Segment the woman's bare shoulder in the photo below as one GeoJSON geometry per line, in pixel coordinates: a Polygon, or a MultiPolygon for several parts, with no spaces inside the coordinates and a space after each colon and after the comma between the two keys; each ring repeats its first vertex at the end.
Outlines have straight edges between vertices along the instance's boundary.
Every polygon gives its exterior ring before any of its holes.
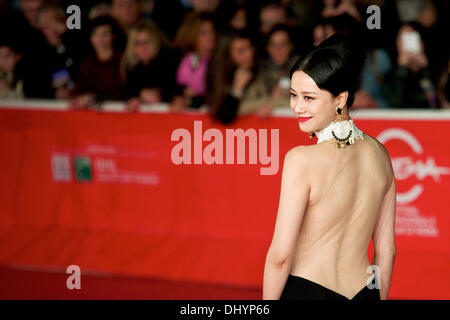
{"type": "Polygon", "coordinates": [[[286,153],[287,157],[289,153],[289,158],[297,158],[295,159],[308,157],[311,155],[317,150],[318,146],[318,145],[313,144],[311,145],[299,145],[292,148],[286,153]]]}
{"type": "Polygon", "coordinates": [[[294,166],[298,168],[300,166],[305,169],[310,167],[312,165],[318,165],[318,161],[328,158],[323,156],[323,145],[318,145],[314,144],[312,145],[299,145],[292,148],[286,153],[285,158],[285,163],[293,163],[294,166]]]}
{"type": "Polygon", "coordinates": [[[367,138],[376,149],[376,151],[380,152],[387,162],[388,159],[390,162],[390,158],[389,153],[387,149],[384,145],[384,144],[377,140],[376,138],[371,136],[366,133],[364,133],[365,138],[367,138]]]}
{"type": "Polygon", "coordinates": [[[364,133],[365,137],[371,142],[374,148],[376,153],[381,156],[380,157],[381,161],[383,162],[388,182],[389,185],[395,177],[392,162],[390,155],[387,149],[384,145],[384,144],[379,141],[375,138],[371,136],[366,133],[364,133]]]}

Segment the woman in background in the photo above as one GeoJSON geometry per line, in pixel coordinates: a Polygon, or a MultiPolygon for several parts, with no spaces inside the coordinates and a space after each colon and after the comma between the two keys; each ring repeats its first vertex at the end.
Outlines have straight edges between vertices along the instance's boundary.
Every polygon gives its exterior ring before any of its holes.
{"type": "Polygon", "coordinates": [[[414,23],[409,23],[401,26],[398,32],[396,41],[397,49],[397,60],[391,72],[387,74],[386,78],[385,95],[392,108],[436,108],[438,103],[438,98],[435,86],[433,82],[425,47],[420,26],[414,23]]]}
{"type": "Polygon", "coordinates": [[[238,113],[240,115],[254,113],[263,117],[267,116],[276,108],[289,108],[290,95],[289,90],[290,86],[289,71],[292,66],[298,58],[298,55],[294,53],[294,43],[292,39],[290,28],[284,25],[277,25],[268,33],[266,47],[267,57],[259,62],[259,74],[255,82],[250,86],[248,94],[241,102],[238,113]]]}
{"type": "Polygon", "coordinates": [[[120,30],[115,20],[109,16],[99,16],[91,21],[89,36],[91,47],[91,53],[82,61],[75,86],[70,92],[69,106],[75,108],[86,108],[98,101],[111,100],[123,100],[123,83],[120,74],[120,63],[122,56],[122,52],[117,48],[116,35],[119,34],[120,30]]]}
{"type": "Polygon", "coordinates": [[[210,108],[213,118],[225,124],[231,124],[236,118],[241,100],[246,98],[250,84],[256,79],[256,66],[254,62],[254,48],[249,36],[246,32],[236,31],[225,36],[219,41],[217,49],[212,58],[208,67],[207,76],[207,83],[206,104],[210,108]]]}
{"type": "Polygon", "coordinates": [[[0,98],[5,99],[25,99],[24,88],[24,78],[23,71],[21,67],[22,55],[16,45],[9,41],[2,39],[0,43],[0,98]]]}
{"type": "Polygon", "coordinates": [[[183,94],[186,100],[186,105],[190,107],[199,108],[204,102],[204,98],[206,86],[206,74],[209,61],[216,44],[216,35],[214,22],[212,16],[206,13],[191,12],[186,18],[179,30],[174,41],[174,45],[180,52],[182,58],[177,70],[177,84],[183,87],[183,94]]]}
{"type": "Polygon", "coordinates": [[[165,102],[169,102],[172,111],[181,110],[185,107],[184,98],[180,89],[176,82],[176,71],[177,61],[173,51],[167,46],[168,42],[164,35],[155,24],[149,21],[144,21],[132,29],[129,35],[126,49],[121,66],[121,74],[124,79],[127,101],[126,105],[130,111],[135,111],[142,104],[155,104],[165,102]]]}

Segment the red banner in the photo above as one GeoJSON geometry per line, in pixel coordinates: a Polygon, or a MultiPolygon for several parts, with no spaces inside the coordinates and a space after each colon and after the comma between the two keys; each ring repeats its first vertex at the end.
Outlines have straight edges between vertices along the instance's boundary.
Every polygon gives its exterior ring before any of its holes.
{"type": "MultiPolygon", "coordinates": [[[[97,272],[246,286],[262,286],[264,259],[272,236],[277,210],[284,154],[295,145],[313,143],[299,129],[295,118],[278,116],[265,119],[250,116],[242,117],[231,127],[225,127],[213,121],[204,113],[171,114],[167,113],[143,113],[139,114],[5,109],[0,109],[0,264],[65,270],[70,265],[78,265],[83,272],[97,272]],[[247,144],[244,149],[238,142],[246,133],[247,144]],[[233,144],[233,134],[239,136],[233,144]]],[[[365,119],[354,116],[357,126],[386,145],[394,165],[397,182],[398,199],[396,227],[397,255],[389,298],[396,299],[450,299],[450,203],[447,199],[450,189],[450,119],[365,119]]]]}

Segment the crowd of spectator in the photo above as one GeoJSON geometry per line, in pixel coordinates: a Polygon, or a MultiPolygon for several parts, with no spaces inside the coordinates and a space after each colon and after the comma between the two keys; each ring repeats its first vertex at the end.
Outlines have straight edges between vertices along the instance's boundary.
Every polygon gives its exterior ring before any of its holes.
{"type": "Polygon", "coordinates": [[[448,1],[418,0],[281,0],[96,0],[89,1],[43,0],[0,0],[0,99],[17,99],[38,98],[67,100],[72,108],[87,108],[107,100],[124,101],[128,111],[136,112],[142,104],[168,103],[171,111],[207,106],[214,117],[225,123],[231,123],[238,115],[253,114],[266,117],[276,108],[289,108],[289,69],[300,56],[337,31],[355,34],[367,51],[367,58],[361,77],[361,83],[352,108],[449,108],[449,80],[448,1]],[[66,22],[70,14],[65,11],[69,5],[78,5],[80,9],[81,29],[68,29],[66,22]],[[381,29],[369,29],[367,19],[374,13],[366,11],[369,5],[377,5],[380,10],[381,29]]]}

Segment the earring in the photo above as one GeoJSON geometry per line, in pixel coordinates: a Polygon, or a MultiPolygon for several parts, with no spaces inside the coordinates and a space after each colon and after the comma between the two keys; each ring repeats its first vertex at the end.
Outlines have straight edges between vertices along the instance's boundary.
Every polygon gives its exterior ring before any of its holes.
{"type": "Polygon", "coordinates": [[[340,121],[343,120],[343,114],[342,116],[343,111],[341,107],[340,109],[339,105],[337,108],[336,106],[336,121],[340,121]]]}
{"type": "Polygon", "coordinates": [[[311,132],[307,135],[309,135],[309,139],[311,139],[312,140],[315,135],[315,133],[313,132],[311,132]]]}
{"type": "MultiPolygon", "coordinates": [[[[333,138],[332,143],[337,145],[338,150],[339,149],[345,149],[346,145],[354,144],[354,140],[352,136],[352,129],[350,129],[348,134],[346,137],[342,138],[337,137],[334,131],[335,130],[332,130],[332,134],[333,138]]],[[[342,114],[343,110],[339,107],[340,106],[336,107],[336,120],[334,121],[341,121],[345,120],[342,114]]]]}

